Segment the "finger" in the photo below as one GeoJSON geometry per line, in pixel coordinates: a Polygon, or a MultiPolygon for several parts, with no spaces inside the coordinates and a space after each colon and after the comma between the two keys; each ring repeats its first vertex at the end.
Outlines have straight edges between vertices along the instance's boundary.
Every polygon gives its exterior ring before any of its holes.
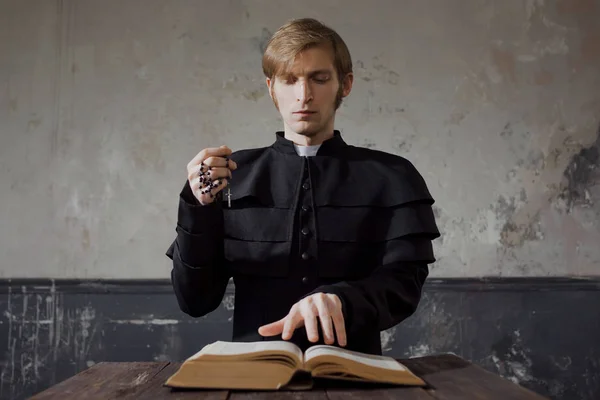
{"type": "Polygon", "coordinates": [[[207,160],[208,164],[203,162],[194,166],[188,166],[188,180],[192,181],[200,176],[204,176],[205,178],[210,177],[213,181],[215,178],[224,177],[231,178],[232,176],[231,171],[237,169],[237,164],[232,160],[216,157],[212,157],[207,160]]]}
{"type": "Polygon", "coordinates": [[[212,183],[212,181],[217,179],[210,178],[212,177],[209,171],[201,172],[197,174],[193,174],[189,177],[190,185],[193,191],[199,189],[203,189],[212,183]]]}
{"type": "Polygon", "coordinates": [[[210,157],[223,157],[228,156],[233,152],[230,148],[226,146],[222,146],[217,148],[206,148],[202,150],[190,161],[189,166],[199,165],[200,163],[210,157]]]}
{"type": "Polygon", "coordinates": [[[208,171],[204,173],[204,176],[212,180],[215,180],[221,178],[226,178],[231,179],[232,175],[232,171],[230,169],[223,167],[214,167],[208,171]]]}
{"type": "Polygon", "coordinates": [[[211,190],[214,196],[219,190],[219,186],[227,186],[227,180],[222,178],[213,180],[210,179],[205,176],[200,176],[192,180],[190,186],[195,195],[199,195],[208,194],[208,197],[211,197],[210,194],[211,190]]]}
{"type": "Polygon", "coordinates": [[[205,189],[209,191],[209,193],[207,193],[209,197],[213,198],[222,190],[227,186],[228,182],[226,179],[220,179],[212,182],[212,184],[205,189]]]}
{"type": "Polygon", "coordinates": [[[212,168],[219,167],[230,168],[228,169],[234,170],[237,168],[237,164],[232,160],[228,158],[224,157],[210,157],[205,160],[202,162],[206,165],[212,168]]]}
{"type": "Polygon", "coordinates": [[[303,300],[307,302],[302,306],[302,315],[308,340],[313,343],[318,341],[319,337],[317,323],[317,319],[318,311],[313,302],[310,298],[303,300]]]}
{"type": "Polygon", "coordinates": [[[291,340],[293,333],[298,327],[302,325],[303,321],[302,316],[297,310],[293,308],[286,318],[286,320],[283,328],[282,339],[285,340],[291,340]]]}
{"type": "Polygon", "coordinates": [[[347,342],[346,336],[345,323],[342,312],[335,312],[331,317],[333,324],[335,328],[337,339],[338,344],[343,347],[346,346],[347,342]]]}
{"type": "MultiPolygon", "coordinates": [[[[193,177],[190,178],[190,186],[194,194],[197,190],[206,189],[210,186],[214,184],[212,183],[218,180],[220,184],[220,179],[214,179],[214,180],[210,178],[210,175],[204,174],[201,175],[193,177]]],[[[215,187],[218,183],[214,183],[215,187]]]]}
{"type": "Polygon", "coordinates": [[[196,182],[205,183],[206,185],[209,181],[213,181],[220,178],[230,179],[232,178],[232,174],[230,169],[222,167],[210,167],[204,164],[200,164],[193,169],[188,170],[188,179],[191,187],[196,182]]]}
{"type": "Polygon", "coordinates": [[[222,179],[209,183],[209,184],[198,189],[197,196],[201,204],[204,205],[211,203],[215,200],[214,199],[219,192],[226,187],[228,183],[226,179],[222,179]]]}
{"type": "Polygon", "coordinates": [[[281,320],[259,327],[258,332],[261,336],[265,336],[266,337],[278,335],[282,333],[284,325],[286,318],[281,319],[281,320]]]}
{"type": "Polygon", "coordinates": [[[335,328],[337,339],[338,344],[343,347],[346,346],[347,342],[346,332],[345,325],[341,303],[338,297],[332,294],[333,298],[333,304],[332,311],[330,308],[332,322],[335,328]]]}
{"type": "Polygon", "coordinates": [[[326,298],[323,295],[323,298],[317,298],[315,302],[316,306],[317,306],[318,314],[323,334],[325,344],[332,345],[335,341],[331,316],[330,308],[328,307],[326,298]]]}

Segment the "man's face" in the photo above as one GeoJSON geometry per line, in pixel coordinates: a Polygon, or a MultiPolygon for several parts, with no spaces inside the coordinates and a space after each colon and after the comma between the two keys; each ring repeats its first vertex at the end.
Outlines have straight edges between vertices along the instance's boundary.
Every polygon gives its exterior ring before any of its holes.
{"type": "Polygon", "coordinates": [[[334,65],[333,52],[329,46],[323,45],[310,48],[299,53],[287,74],[279,76],[272,80],[267,78],[267,84],[272,98],[283,119],[286,130],[303,136],[312,137],[322,133],[331,133],[333,129],[337,102],[350,93],[352,81],[352,75],[347,76],[343,85],[340,85],[334,65]]]}

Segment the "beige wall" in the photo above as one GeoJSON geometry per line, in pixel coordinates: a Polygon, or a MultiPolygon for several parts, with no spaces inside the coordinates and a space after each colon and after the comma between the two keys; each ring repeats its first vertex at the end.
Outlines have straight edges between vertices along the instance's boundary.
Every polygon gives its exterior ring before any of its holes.
{"type": "Polygon", "coordinates": [[[266,91],[260,65],[262,47],[271,32],[291,17],[312,16],[320,19],[340,32],[352,51],[356,76],[354,91],[338,113],[337,127],[351,144],[363,145],[405,156],[423,173],[437,202],[438,221],[444,237],[436,242],[437,261],[431,276],[501,276],[598,275],[600,260],[600,168],[598,163],[600,108],[600,1],[473,1],[316,1],[0,0],[0,277],[107,278],[167,278],[170,266],[164,253],[173,237],[178,193],[185,180],[185,165],[202,147],[226,144],[235,149],[270,144],[281,123],[266,91]]]}

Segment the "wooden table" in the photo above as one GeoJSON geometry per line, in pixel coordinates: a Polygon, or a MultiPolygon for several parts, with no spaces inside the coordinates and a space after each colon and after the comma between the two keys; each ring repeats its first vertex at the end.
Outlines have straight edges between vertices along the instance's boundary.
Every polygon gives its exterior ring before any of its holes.
{"type": "Polygon", "coordinates": [[[180,363],[160,362],[100,363],[32,397],[37,400],[48,399],[81,399],[85,400],[98,399],[208,399],[213,400],[240,399],[285,399],[308,400],[329,399],[333,400],[354,399],[404,399],[408,400],[457,399],[479,399],[526,400],[543,399],[545,398],[453,355],[441,355],[399,360],[428,383],[430,387],[426,389],[411,387],[375,388],[356,387],[350,388],[320,388],[302,392],[282,391],[278,392],[218,391],[174,391],[162,386],[166,379],[179,368],[180,363]]]}

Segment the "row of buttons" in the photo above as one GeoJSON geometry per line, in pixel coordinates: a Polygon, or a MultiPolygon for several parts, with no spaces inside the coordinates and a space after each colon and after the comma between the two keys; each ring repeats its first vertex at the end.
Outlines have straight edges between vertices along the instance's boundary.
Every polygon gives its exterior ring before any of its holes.
{"type": "MultiPolygon", "coordinates": [[[[302,235],[307,238],[310,233],[310,230],[306,227],[304,227],[301,231],[302,235]]],[[[301,253],[301,258],[306,261],[310,259],[310,257],[309,253],[305,252],[301,253]]],[[[305,182],[301,187],[305,190],[309,190],[310,188],[310,184],[309,182],[305,182]]],[[[306,212],[310,211],[310,207],[305,205],[302,206],[302,211],[306,213],[306,212]]],[[[304,284],[308,283],[308,278],[309,277],[305,276],[301,279],[304,284]]],[[[305,172],[307,169],[307,167],[305,167],[305,172]]]]}

